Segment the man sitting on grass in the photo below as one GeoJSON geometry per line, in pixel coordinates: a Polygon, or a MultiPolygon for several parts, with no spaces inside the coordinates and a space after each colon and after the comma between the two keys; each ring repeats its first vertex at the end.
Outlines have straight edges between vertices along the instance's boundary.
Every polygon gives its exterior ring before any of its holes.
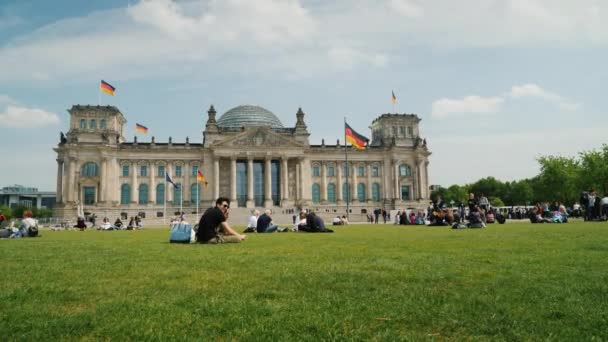
{"type": "Polygon", "coordinates": [[[278,227],[278,225],[273,224],[272,221],[272,217],[270,216],[272,212],[270,209],[266,209],[264,213],[260,216],[259,216],[257,220],[256,229],[258,233],[271,233],[277,231],[278,227]]]}
{"type": "Polygon", "coordinates": [[[245,239],[246,235],[239,234],[230,227],[226,221],[228,216],[228,210],[230,206],[230,200],[220,196],[216,201],[216,206],[208,209],[202,216],[199,222],[197,234],[197,241],[200,243],[216,244],[223,243],[238,243],[245,239]]]}

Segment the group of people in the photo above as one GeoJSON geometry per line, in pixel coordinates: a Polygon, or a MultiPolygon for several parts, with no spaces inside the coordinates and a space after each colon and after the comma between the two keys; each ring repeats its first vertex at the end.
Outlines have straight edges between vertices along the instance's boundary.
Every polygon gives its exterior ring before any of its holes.
{"type": "MultiPolygon", "coordinates": [[[[16,238],[35,237],[39,236],[39,228],[37,220],[34,219],[32,211],[26,209],[23,213],[23,217],[18,226],[19,227],[15,227],[15,221],[11,219],[11,221],[6,228],[0,229],[0,238],[16,238]]],[[[0,226],[7,219],[0,211],[0,226]]]]}
{"type": "Polygon", "coordinates": [[[598,195],[595,189],[591,189],[587,192],[582,192],[580,200],[582,205],[585,209],[585,221],[589,221],[608,220],[608,193],[605,193],[603,197],[598,195]]]}
{"type": "MultiPolygon", "coordinates": [[[[95,229],[99,230],[103,230],[107,231],[114,230],[126,230],[143,229],[143,221],[139,216],[130,217],[128,224],[125,226],[120,218],[116,219],[112,225],[108,217],[104,217],[101,224],[95,229]]],[[[73,227],[83,231],[88,228],[86,221],[84,217],[78,217],[76,223],[73,227]]],[[[91,227],[95,226],[94,222],[91,222],[91,227]]]]}
{"type": "Polygon", "coordinates": [[[390,222],[390,212],[389,212],[384,208],[375,208],[373,211],[373,215],[368,213],[367,218],[367,222],[372,223],[378,224],[379,223],[379,219],[381,216],[385,225],[389,220],[390,222]]]}

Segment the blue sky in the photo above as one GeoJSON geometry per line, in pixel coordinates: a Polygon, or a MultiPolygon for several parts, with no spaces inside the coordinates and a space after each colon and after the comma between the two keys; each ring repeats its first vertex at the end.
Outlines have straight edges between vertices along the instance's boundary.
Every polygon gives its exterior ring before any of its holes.
{"type": "Polygon", "coordinates": [[[541,154],[571,155],[608,143],[604,84],[608,79],[608,2],[597,0],[489,0],[485,1],[411,0],[290,0],[92,1],[62,0],[48,1],[0,0],[0,151],[4,160],[0,172],[1,186],[16,183],[54,190],[56,166],[53,149],[60,131],[67,131],[67,109],[74,104],[97,104],[99,79],[107,80],[117,88],[116,97],[102,96],[102,104],[116,105],[128,118],[127,138],[132,141],[135,122],[146,125],[157,140],[200,141],[208,107],[213,103],[220,114],[240,104],[258,104],[274,112],[286,126],[294,126],[297,107],[302,106],[313,144],[343,138],[343,116],[358,132],[369,135],[369,124],[378,114],[394,111],[389,99],[393,89],[398,97],[397,111],[417,114],[422,118],[421,131],[433,153],[429,169],[432,184],[463,184],[489,175],[508,181],[538,174],[536,159],[541,154]]]}

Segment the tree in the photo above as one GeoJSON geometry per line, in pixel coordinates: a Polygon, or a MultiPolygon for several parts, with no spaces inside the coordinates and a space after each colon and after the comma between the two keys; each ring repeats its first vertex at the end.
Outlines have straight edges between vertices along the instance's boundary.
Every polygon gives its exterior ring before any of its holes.
{"type": "Polygon", "coordinates": [[[579,188],[579,175],[581,172],[581,165],[574,157],[552,156],[543,156],[537,159],[541,167],[541,171],[538,177],[538,186],[535,195],[540,196],[543,201],[558,201],[563,203],[572,204],[578,198],[579,188]]]}
{"type": "Polygon", "coordinates": [[[585,151],[580,153],[580,166],[579,185],[582,189],[587,190],[593,188],[605,194],[608,194],[608,145],[604,144],[600,150],[585,151]]]}
{"type": "Polygon", "coordinates": [[[490,176],[490,177],[483,178],[474,183],[470,185],[470,191],[478,196],[482,194],[486,196],[498,196],[503,194],[504,184],[499,180],[495,178],[490,176]]]}

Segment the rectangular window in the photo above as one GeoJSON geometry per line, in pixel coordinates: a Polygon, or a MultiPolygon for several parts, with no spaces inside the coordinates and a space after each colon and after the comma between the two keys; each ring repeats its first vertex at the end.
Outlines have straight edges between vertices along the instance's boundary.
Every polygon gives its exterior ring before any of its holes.
{"type": "Polygon", "coordinates": [[[405,128],[404,126],[400,126],[399,129],[400,136],[405,136],[405,128]]]}
{"type": "Polygon", "coordinates": [[[372,176],[374,177],[378,177],[380,176],[379,171],[379,166],[372,166],[372,176]]]}
{"type": "Polygon", "coordinates": [[[413,130],[411,126],[409,126],[407,127],[408,137],[412,138],[413,136],[413,130]]]}
{"type": "Polygon", "coordinates": [[[87,205],[91,205],[95,203],[96,201],[96,188],[94,187],[87,187],[85,186],[83,190],[84,190],[84,204],[87,205]]]}
{"type": "Polygon", "coordinates": [[[194,165],[193,167],[192,165],[192,171],[191,175],[195,177],[197,176],[198,170],[198,166],[194,165]]]}
{"type": "Polygon", "coordinates": [[[143,218],[147,217],[146,216],[145,212],[140,212],[139,211],[138,216],[143,219],[143,218]]]}
{"type": "Polygon", "coordinates": [[[158,218],[160,218],[164,217],[164,213],[162,211],[158,211],[156,214],[157,219],[158,218]]]}
{"type": "Polygon", "coordinates": [[[330,177],[334,177],[335,175],[335,168],[333,166],[329,166],[328,168],[327,166],[327,174],[328,172],[327,176],[330,177]]]}
{"type": "Polygon", "coordinates": [[[122,176],[124,177],[128,177],[129,175],[129,166],[127,165],[123,165],[122,168],[122,176]]]}
{"type": "Polygon", "coordinates": [[[342,167],[343,176],[347,177],[350,176],[350,167],[349,169],[348,165],[343,164],[342,167]]]}
{"type": "Polygon", "coordinates": [[[159,165],[157,169],[157,176],[160,177],[165,177],[165,166],[163,165],[159,165]]]}
{"type": "Polygon", "coordinates": [[[142,177],[146,177],[148,175],[147,171],[147,166],[145,165],[141,165],[140,168],[140,176],[142,177]]]}
{"type": "Polygon", "coordinates": [[[409,200],[410,198],[410,186],[408,185],[402,185],[401,188],[401,200],[409,200]]]}
{"type": "Polygon", "coordinates": [[[86,121],[85,119],[81,119],[80,124],[80,128],[82,129],[86,129],[86,121]]]}
{"type": "Polygon", "coordinates": [[[392,134],[393,136],[397,136],[397,128],[398,127],[394,126],[392,128],[392,134]]]}
{"type": "Polygon", "coordinates": [[[315,177],[319,177],[320,175],[320,170],[319,166],[313,166],[313,176],[315,177]]]}
{"type": "Polygon", "coordinates": [[[363,166],[359,166],[357,170],[357,176],[361,177],[365,176],[365,168],[363,166]]]}
{"type": "Polygon", "coordinates": [[[176,167],[175,165],[175,177],[181,177],[182,175],[182,167],[181,165],[177,165],[176,167]]]}

